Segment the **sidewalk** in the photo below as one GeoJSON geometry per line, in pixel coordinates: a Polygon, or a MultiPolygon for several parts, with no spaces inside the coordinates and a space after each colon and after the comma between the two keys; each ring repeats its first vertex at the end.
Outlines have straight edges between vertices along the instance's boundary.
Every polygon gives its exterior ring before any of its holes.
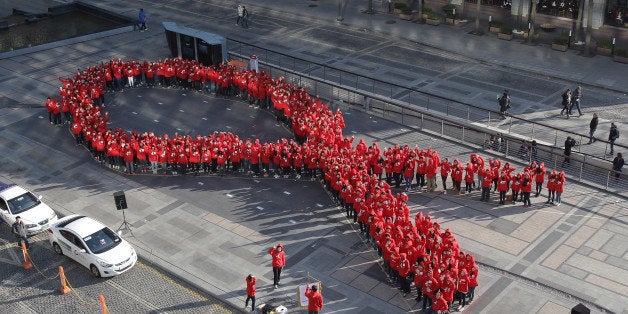
{"type": "MultiPolygon", "coordinates": [[[[128,202],[135,209],[126,213],[137,238],[132,240],[142,255],[233,304],[244,305],[244,276],[250,272],[258,274],[259,301],[289,304],[292,312],[296,301],[295,286],[306,282],[308,275],[323,282],[327,312],[393,313],[419,310],[410,296],[406,299],[386,279],[372,250],[367,247],[317,184],[311,181],[196,178],[137,176],[129,177],[106,171],[75,148],[67,131],[41,122],[42,108],[7,107],[1,112],[0,143],[14,149],[1,151],[0,181],[20,183],[47,196],[48,203],[60,211],[89,214],[112,226],[121,223],[120,214],[109,209],[112,191],[125,190],[128,202]],[[270,285],[272,278],[266,249],[281,241],[288,247],[288,264],[282,286],[274,291],[270,285]]],[[[628,237],[625,218],[626,204],[613,197],[570,182],[560,207],[543,206],[542,198],[533,200],[534,207],[528,210],[515,206],[498,207],[476,201],[476,194],[460,196],[422,193],[411,193],[412,216],[420,209],[431,213],[442,226],[453,229],[463,249],[474,253],[479,262],[496,268],[482,267],[477,301],[466,312],[522,312],[547,313],[566,312],[577,303],[569,295],[578,297],[620,314],[628,303],[628,264],[626,260],[628,237]]],[[[149,32],[122,34],[0,61],[1,86],[0,96],[24,104],[39,104],[59,87],[57,76],[69,76],[79,67],[85,67],[112,58],[160,59],[169,55],[159,23],[163,20],[172,20],[190,25],[216,24],[224,29],[233,28],[233,20],[223,1],[217,6],[191,1],[164,1],[158,4],[128,1],[109,0],[97,4],[133,17],[142,5],[154,23],[149,32]],[[173,8],[188,8],[185,12],[173,8]]],[[[346,132],[368,142],[379,141],[380,145],[429,143],[444,156],[467,159],[472,148],[409,130],[392,122],[378,119],[347,108],[345,112],[346,132]]],[[[333,24],[334,17],[330,2],[318,1],[320,12],[296,18],[290,13],[261,10],[265,16],[283,15],[283,20],[275,19],[277,36],[294,31],[290,26],[298,25],[297,32],[312,27],[308,22],[316,16],[333,24]]],[[[393,34],[426,35],[430,30],[427,26],[408,23],[385,24],[386,16],[374,28],[393,34]]],[[[307,10],[310,1],[275,1],[286,12],[307,10]]],[[[257,29],[253,18],[251,32],[240,36],[258,37],[271,28],[257,29]]],[[[367,15],[346,13],[345,24],[367,15]]],[[[566,53],[558,57],[574,60],[560,63],[577,63],[580,57],[566,53]]],[[[453,32],[444,38],[465,46],[453,32]]],[[[605,68],[620,67],[608,61],[605,68]]],[[[495,40],[494,45],[511,44],[495,40]]],[[[250,5],[250,9],[255,15],[255,5],[250,5]]],[[[597,57],[587,60],[604,61],[597,57]]],[[[259,1],[270,6],[271,1],[259,1]]]]}

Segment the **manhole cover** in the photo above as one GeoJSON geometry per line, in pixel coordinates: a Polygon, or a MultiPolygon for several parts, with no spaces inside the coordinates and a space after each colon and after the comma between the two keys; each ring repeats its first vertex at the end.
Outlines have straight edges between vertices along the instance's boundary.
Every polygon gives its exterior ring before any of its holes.
{"type": "Polygon", "coordinates": [[[393,24],[397,22],[394,20],[388,20],[384,23],[389,24],[393,24]]]}
{"type": "Polygon", "coordinates": [[[311,7],[316,7],[319,5],[313,4],[311,4],[307,6],[311,7]]]}

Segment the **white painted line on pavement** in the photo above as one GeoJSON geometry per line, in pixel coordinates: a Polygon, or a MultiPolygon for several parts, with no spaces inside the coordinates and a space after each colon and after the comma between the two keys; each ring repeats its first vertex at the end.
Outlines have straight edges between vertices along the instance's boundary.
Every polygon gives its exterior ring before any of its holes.
{"type": "Polygon", "coordinates": [[[321,208],[324,206],[322,204],[316,203],[316,206],[321,208]]]}
{"type": "Polygon", "coordinates": [[[179,112],[186,112],[184,110],[180,109],[179,112]]]}
{"type": "Polygon", "coordinates": [[[233,109],[229,108],[226,108],[226,110],[231,111],[233,109]]]}
{"type": "Polygon", "coordinates": [[[133,110],[132,114],[137,115],[138,113],[134,111],[133,110]]]}
{"type": "Polygon", "coordinates": [[[203,103],[209,103],[205,100],[203,100],[203,103]]]}
{"type": "Polygon", "coordinates": [[[204,117],[201,119],[207,121],[208,119],[204,117]]]}
{"type": "Polygon", "coordinates": [[[259,210],[263,210],[264,208],[260,206],[255,207],[259,210]]]}
{"type": "Polygon", "coordinates": [[[181,131],[181,129],[179,128],[175,128],[178,130],[176,131],[181,131]]]}
{"type": "Polygon", "coordinates": [[[229,126],[226,126],[226,128],[231,129],[233,127],[229,126]]]}
{"type": "Polygon", "coordinates": [[[155,119],[154,122],[159,123],[159,121],[155,119]]]}
{"type": "Polygon", "coordinates": [[[164,104],[162,102],[158,102],[159,106],[160,105],[164,104]]]}
{"type": "Polygon", "coordinates": [[[39,119],[43,119],[45,117],[42,116],[38,116],[39,119]]]}
{"type": "Polygon", "coordinates": [[[295,221],[291,219],[292,220],[289,220],[290,223],[295,224],[296,224],[296,221],[295,221]]]}
{"type": "Polygon", "coordinates": [[[287,195],[291,195],[291,193],[287,191],[282,192],[287,195]]]}
{"type": "Polygon", "coordinates": [[[138,98],[142,98],[142,95],[137,95],[138,98]]]}
{"type": "Polygon", "coordinates": [[[187,94],[183,93],[182,96],[187,96],[187,94]]]}
{"type": "Polygon", "coordinates": [[[228,196],[226,197],[233,198],[233,195],[232,195],[228,193],[224,195],[228,196]]]}
{"type": "Polygon", "coordinates": [[[197,182],[197,184],[202,186],[203,185],[205,184],[202,182],[197,182]]]}
{"type": "Polygon", "coordinates": [[[256,180],[253,181],[256,183],[260,183],[260,181],[256,179],[256,180]]]}

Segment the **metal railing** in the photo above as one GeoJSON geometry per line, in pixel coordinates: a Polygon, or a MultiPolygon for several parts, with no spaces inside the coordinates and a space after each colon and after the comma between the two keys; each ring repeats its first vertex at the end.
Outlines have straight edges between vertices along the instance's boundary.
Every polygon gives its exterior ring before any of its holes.
{"type": "MultiPolygon", "coordinates": [[[[435,99],[442,99],[432,95],[423,96],[424,106],[413,105],[405,101],[359,88],[360,86],[348,86],[343,84],[347,80],[329,80],[325,77],[313,76],[312,71],[306,72],[294,70],[295,64],[290,68],[286,68],[286,62],[273,63],[277,58],[266,59],[272,54],[285,55],[255,46],[249,49],[244,49],[245,43],[240,43],[240,49],[229,49],[230,58],[245,60],[252,54],[261,55],[256,49],[261,49],[268,55],[262,55],[260,64],[265,71],[274,77],[284,76],[287,81],[307,88],[310,93],[335,102],[365,108],[367,101],[369,114],[397,122],[415,129],[467,144],[483,148],[489,153],[508,158],[518,159],[525,163],[535,160],[545,163],[548,169],[564,170],[570,179],[623,196],[628,198],[628,181],[624,174],[617,180],[610,168],[610,162],[583,151],[581,142],[589,139],[583,135],[533,123],[516,117],[508,117],[509,131],[501,133],[501,146],[498,142],[488,143],[497,132],[492,125],[494,117],[498,117],[499,113],[470,105],[450,101],[436,103],[435,99]],[[574,148],[569,163],[563,167],[563,148],[557,147],[558,137],[563,134],[568,134],[576,138],[578,145],[574,148]],[[539,138],[540,134],[552,135],[553,142],[547,141],[547,137],[539,138]],[[530,145],[533,139],[538,143],[533,149],[530,145]],[[514,128],[517,123],[523,126],[514,128]],[[455,108],[455,103],[462,107],[455,108]],[[527,122],[532,126],[524,126],[527,122]]],[[[624,146],[615,145],[617,149],[624,146]]],[[[290,57],[293,61],[299,59],[290,57]]]]}
{"type": "MultiPolygon", "coordinates": [[[[480,106],[420,90],[414,87],[404,86],[355,73],[328,65],[300,58],[234,39],[227,38],[230,53],[244,59],[254,54],[258,56],[262,63],[268,64],[277,69],[289,70],[294,73],[300,73],[297,83],[303,85],[311,84],[310,91],[314,94],[320,94],[316,84],[310,83],[315,79],[358,91],[367,96],[376,95],[393,100],[410,110],[419,109],[439,113],[447,117],[453,117],[462,121],[493,129],[495,133],[516,135],[549,146],[561,147],[569,135],[579,143],[587,143],[589,139],[588,135],[561,129],[550,125],[515,116],[510,116],[505,120],[501,119],[500,113],[480,106]]],[[[599,140],[589,145],[578,145],[577,152],[601,160],[612,160],[614,156],[610,155],[610,142],[599,140]]],[[[615,143],[615,147],[622,151],[628,151],[628,147],[621,144],[615,143]]],[[[354,99],[355,103],[361,103],[364,99],[354,99]]],[[[598,130],[598,135],[604,131],[598,130]]],[[[496,106],[496,102],[491,106],[496,106]]]]}

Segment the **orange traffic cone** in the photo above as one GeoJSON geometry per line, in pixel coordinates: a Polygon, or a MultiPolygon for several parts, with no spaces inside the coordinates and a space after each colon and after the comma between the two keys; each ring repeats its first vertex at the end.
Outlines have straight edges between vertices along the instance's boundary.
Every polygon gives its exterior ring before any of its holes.
{"type": "Polygon", "coordinates": [[[105,301],[104,296],[101,294],[99,297],[100,303],[101,301],[101,305],[102,313],[104,314],[108,314],[108,310],[105,301]]]}
{"type": "Polygon", "coordinates": [[[59,290],[62,294],[66,294],[70,292],[70,288],[67,285],[67,281],[65,276],[63,267],[61,266],[59,266],[59,271],[61,282],[61,287],[59,290]]]}
{"type": "Polygon", "coordinates": [[[23,265],[24,269],[28,270],[32,268],[33,268],[33,266],[30,260],[30,258],[26,248],[26,244],[24,243],[21,244],[24,258],[24,262],[23,265]]]}

